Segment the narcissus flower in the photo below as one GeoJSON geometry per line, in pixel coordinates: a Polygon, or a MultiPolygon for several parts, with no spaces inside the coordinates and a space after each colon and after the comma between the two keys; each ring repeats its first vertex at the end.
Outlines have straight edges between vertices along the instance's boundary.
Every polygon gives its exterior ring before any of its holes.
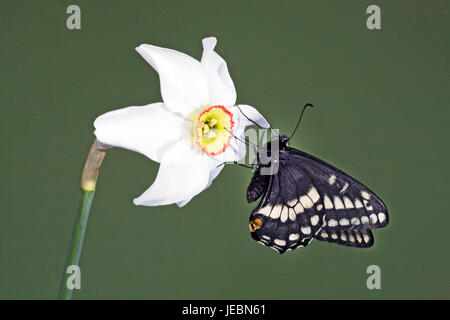
{"type": "Polygon", "coordinates": [[[236,100],[236,92],[225,61],[214,50],[217,40],[213,37],[203,39],[203,54],[200,62],[186,54],[170,49],[144,44],[135,48],[142,56],[159,74],[161,91],[163,102],[138,107],[134,106],[109,112],[98,117],[94,122],[96,139],[105,144],[124,148],[141,153],[151,159],[161,164],[155,181],[142,195],[134,200],[135,205],[155,206],[176,203],[181,207],[186,204],[196,195],[209,186],[223,168],[223,163],[241,160],[245,155],[246,147],[243,142],[245,126],[253,125],[250,119],[266,129],[270,125],[256,109],[248,105],[235,106],[236,100]]]}

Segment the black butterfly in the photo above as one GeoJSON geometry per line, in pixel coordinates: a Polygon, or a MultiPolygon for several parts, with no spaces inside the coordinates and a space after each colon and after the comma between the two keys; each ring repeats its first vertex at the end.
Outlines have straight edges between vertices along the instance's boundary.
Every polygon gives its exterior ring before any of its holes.
{"type": "MultiPolygon", "coordinates": [[[[270,156],[272,142],[268,142],[263,149],[259,150],[257,157],[258,164],[247,191],[247,202],[253,202],[262,196],[261,200],[250,216],[249,223],[252,238],[259,242],[276,250],[280,253],[300,247],[307,246],[312,239],[331,242],[341,245],[362,248],[372,247],[374,241],[371,229],[387,226],[389,220],[386,206],[379,197],[358,181],[331,165],[311,155],[288,146],[289,136],[282,135],[277,137],[279,145],[278,169],[276,173],[267,175],[261,174],[261,169],[270,167],[273,163],[261,164],[262,150],[270,156]]],[[[308,103],[303,110],[308,106],[313,106],[308,103]]]]}

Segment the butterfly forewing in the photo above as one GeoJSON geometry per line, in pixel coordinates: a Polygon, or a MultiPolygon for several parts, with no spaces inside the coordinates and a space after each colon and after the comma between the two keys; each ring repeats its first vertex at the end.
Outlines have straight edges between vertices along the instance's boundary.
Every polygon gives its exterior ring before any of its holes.
{"type": "Polygon", "coordinates": [[[291,148],[284,148],[280,153],[279,171],[274,175],[262,177],[258,168],[246,193],[253,195],[252,199],[256,200],[261,194],[265,194],[250,216],[250,227],[252,238],[282,253],[289,249],[293,250],[299,246],[306,246],[313,238],[342,245],[362,248],[373,246],[373,235],[368,229],[383,227],[388,224],[388,213],[385,205],[373,192],[356,180],[338,169],[304,152],[291,148]]]}
{"type": "Polygon", "coordinates": [[[299,157],[300,161],[294,161],[299,168],[304,170],[311,178],[319,191],[324,206],[325,216],[323,228],[328,230],[353,229],[371,229],[383,227],[388,224],[388,215],[386,206],[376,194],[355,179],[336,168],[308,154],[292,148],[288,148],[287,152],[296,159],[299,157]]]}
{"type": "Polygon", "coordinates": [[[339,230],[328,232],[322,229],[315,238],[322,241],[326,241],[346,246],[355,247],[365,248],[373,246],[373,236],[371,230],[364,230],[349,229],[345,230],[339,230]]]}

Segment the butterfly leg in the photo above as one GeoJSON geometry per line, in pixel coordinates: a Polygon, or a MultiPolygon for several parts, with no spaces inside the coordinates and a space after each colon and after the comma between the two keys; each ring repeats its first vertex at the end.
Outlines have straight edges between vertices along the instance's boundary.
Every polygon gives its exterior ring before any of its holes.
{"type": "Polygon", "coordinates": [[[216,168],[222,166],[226,164],[237,164],[243,167],[251,169],[256,169],[254,168],[258,165],[256,164],[247,165],[245,164],[239,163],[236,161],[230,161],[228,162],[224,162],[218,165],[216,168]]]}

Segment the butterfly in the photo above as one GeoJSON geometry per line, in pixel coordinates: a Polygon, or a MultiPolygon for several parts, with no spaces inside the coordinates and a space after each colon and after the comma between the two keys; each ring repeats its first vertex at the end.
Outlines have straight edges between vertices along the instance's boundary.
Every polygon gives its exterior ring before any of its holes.
{"type": "MultiPolygon", "coordinates": [[[[371,229],[385,227],[389,221],[387,207],[375,193],[354,178],[328,163],[309,154],[289,146],[289,137],[285,135],[280,135],[276,137],[278,144],[277,151],[273,146],[275,140],[267,142],[264,147],[257,152],[257,166],[248,188],[246,196],[249,203],[253,202],[261,198],[258,205],[252,212],[249,219],[249,226],[252,238],[264,245],[272,248],[281,253],[301,247],[305,247],[314,239],[351,247],[366,248],[370,247],[375,243],[371,229]],[[273,148],[278,154],[278,159],[265,164],[261,163],[262,149],[270,156],[273,148]],[[264,174],[264,170],[273,165],[273,161],[277,162],[277,170],[270,174],[264,174]]],[[[306,104],[303,110],[294,133],[298,127],[304,110],[312,104],[306,104]]]]}

